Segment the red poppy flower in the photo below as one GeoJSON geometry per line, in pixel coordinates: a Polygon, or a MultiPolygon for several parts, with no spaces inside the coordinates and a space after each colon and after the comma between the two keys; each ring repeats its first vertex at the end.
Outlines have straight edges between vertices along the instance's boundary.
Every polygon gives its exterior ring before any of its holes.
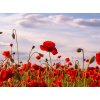
{"type": "Polygon", "coordinates": [[[36,64],[33,64],[32,67],[33,68],[36,70],[39,70],[40,68],[40,66],[36,64]]]}
{"type": "Polygon", "coordinates": [[[59,68],[61,65],[61,63],[56,63],[56,68],[59,68]]]}
{"type": "Polygon", "coordinates": [[[5,81],[7,78],[7,71],[5,70],[1,70],[0,77],[1,80],[5,81]]]}
{"type": "Polygon", "coordinates": [[[22,70],[26,70],[27,64],[23,64],[22,66],[22,70]]]}
{"type": "Polygon", "coordinates": [[[4,85],[2,80],[0,80],[0,86],[3,86],[4,85]]]}
{"type": "Polygon", "coordinates": [[[100,66],[100,52],[99,52],[97,53],[96,54],[96,60],[97,64],[99,64],[100,66]]]}
{"type": "Polygon", "coordinates": [[[68,63],[70,60],[71,59],[67,58],[64,60],[68,63]]]}
{"type": "Polygon", "coordinates": [[[38,54],[36,57],[37,61],[38,60],[41,58],[38,54]]]}
{"type": "Polygon", "coordinates": [[[11,43],[10,46],[11,47],[14,45],[11,43]]]}
{"type": "Polygon", "coordinates": [[[11,78],[13,74],[11,69],[9,68],[5,71],[7,71],[7,77],[10,78],[11,78]]]}
{"type": "Polygon", "coordinates": [[[55,49],[51,51],[53,55],[56,55],[58,53],[56,47],[55,49]]]}
{"type": "Polygon", "coordinates": [[[95,87],[96,85],[96,83],[94,82],[90,82],[89,86],[91,87],[95,87]]]}
{"type": "Polygon", "coordinates": [[[11,58],[10,51],[5,51],[1,54],[6,58],[11,58]]]}
{"type": "Polygon", "coordinates": [[[61,58],[60,54],[57,58],[61,58]]]}
{"type": "Polygon", "coordinates": [[[28,82],[28,86],[31,87],[38,87],[39,85],[37,81],[38,80],[33,79],[35,80],[33,80],[30,82],[28,82]]]}
{"type": "Polygon", "coordinates": [[[9,87],[13,87],[13,85],[11,82],[9,83],[8,84],[9,87]]]}
{"type": "Polygon", "coordinates": [[[100,78],[97,83],[100,88],[100,78]]]}
{"type": "Polygon", "coordinates": [[[68,66],[72,66],[72,63],[70,62],[69,61],[68,66]]]}
{"type": "Polygon", "coordinates": [[[47,87],[47,85],[45,81],[43,81],[40,83],[40,87],[47,87]]]}
{"type": "Polygon", "coordinates": [[[86,59],[86,62],[89,62],[89,59],[86,59]]]}
{"type": "Polygon", "coordinates": [[[22,83],[22,85],[26,85],[26,81],[24,80],[20,83],[22,83]]]}
{"type": "Polygon", "coordinates": [[[31,77],[29,75],[27,78],[28,83],[29,82],[31,81],[31,77]]]}
{"type": "Polygon", "coordinates": [[[44,45],[40,45],[40,49],[44,51],[51,52],[52,52],[53,55],[56,55],[58,53],[56,47],[55,48],[55,43],[51,41],[46,41],[42,44],[44,45]]]}

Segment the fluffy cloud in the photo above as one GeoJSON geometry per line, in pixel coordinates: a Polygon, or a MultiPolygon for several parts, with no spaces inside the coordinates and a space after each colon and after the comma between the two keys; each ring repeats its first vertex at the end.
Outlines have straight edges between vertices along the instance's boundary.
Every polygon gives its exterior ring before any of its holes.
{"type": "Polygon", "coordinates": [[[100,19],[89,19],[75,18],[70,16],[60,15],[62,14],[58,15],[49,15],[47,16],[39,14],[24,14],[22,15],[21,15],[17,22],[17,24],[23,26],[21,27],[30,28],[49,28],[56,27],[58,26],[63,28],[63,26],[71,25],[71,26],[83,28],[90,27],[100,27],[100,19]]]}
{"type": "Polygon", "coordinates": [[[100,19],[75,19],[74,21],[77,25],[87,27],[100,27],[100,19]]]}

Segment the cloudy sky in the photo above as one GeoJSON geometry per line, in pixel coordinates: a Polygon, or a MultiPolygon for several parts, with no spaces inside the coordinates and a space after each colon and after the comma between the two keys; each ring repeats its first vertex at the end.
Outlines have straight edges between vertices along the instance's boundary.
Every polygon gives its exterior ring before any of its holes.
{"type": "MultiPolygon", "coordinates": [[[[28,53],[33,45],[37,46],[36,47],[34,50],[34,51],[38,51],[43,53],[45,54],[46,53],[46,56],[44,57],[48,57],[47,53],[45,52],[43,52],[39,49],[39,45],[41,45],[44,41],[49,40],[54,41],[58,50],[58,55],[62,55],[63,56],[62,59],[65,59],[63,58],[68,57],[76,59],[81,59],[79,58],[83,55],[76,53],[76,49],[79,47],[84,49],[85,53],[85,57],[88,58],[94,55],[95,55],[96,52],[100,51],[100,45],[99,47],[100,41],[100,16],[99,12],[97,15],[96,13],[92,14],[88,14],[80,13],[81,14],[73,13],[62,13],[56,14],[48,13],[34,14],[30,13],[22,14],[9,14],[5,13],[7,14],[0,14],[0,31],[4,32],[2,33],[4,34],[0,35],[0,59],[2,58],[1,55],[1,53],[5,50],[10,50],[9,44],[12,43],[14,43],[14,41],[11,37],[12,31],[12,29],[16,29],[17,31],[19,43],[19,48],[21,56],[20,58],[21,60],[25,60],[27,57],[28,53]]],[[[57,55],[56,56],[52,56],[53,59],[56,59],[57,55]]]]}

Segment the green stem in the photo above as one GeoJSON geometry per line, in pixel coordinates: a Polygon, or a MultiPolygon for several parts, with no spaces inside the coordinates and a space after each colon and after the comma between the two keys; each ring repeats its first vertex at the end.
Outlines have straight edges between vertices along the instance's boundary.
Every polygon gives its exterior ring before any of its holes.
{"type": "Polygon", "coordinates": [[[49,51],[49,55],[51,67],[52,67],[52,62],[50,53],[49,51]]]}
{"type": "Polygon", "coordinates": [[[84,82],[84,88],[86,85],[86,73],[85,71],[84,82]]]}
{"type": "Polygon", "coordinates": [[[37,52],[35,52],[31,54],[32,53],[30,53],[28,61],[29,63],[29,61],[33,55],[33,54],[37,53],[40,54],[37,52]]]}
{"type": "Polygon", "coordinates": [[[31,49],[29,55],[28,61],[29,63],[31,53],[33,49],[31,49]]]}
{"type": "Polygon", "coordinates": [[[19,53],[18,42],[17,36],[16,29],[13,29],[14,34],[15,32],[16,37],[16,41],[17,49],[17,53],[18,63],[19,65],[19,53]]]}
{"type": "Polygon", "coordinates": [[[84,50],[82,48],[83,58],[83,70],[84,68],[84,50]]]}
{"type": "Polygon", "coordinates": [[[41,63],[41,67],[43,64],[46,65],[47,64],[47,66],[50,66],[48,63],[41,63]]]}

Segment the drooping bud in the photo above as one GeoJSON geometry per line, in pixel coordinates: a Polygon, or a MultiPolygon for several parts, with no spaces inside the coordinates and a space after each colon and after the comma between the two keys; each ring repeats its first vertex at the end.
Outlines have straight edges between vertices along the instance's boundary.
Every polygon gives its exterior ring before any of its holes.
{"type": "Polygon", "coordinates": [[[83,50],[80,48],[78,48],[77,51],[79,53],[83,50]]]}
{"type": "Polygon", "coordinates": [[[12,47],[13,45],[11,42],[10,46],[12,47]]]}
{"type": "Polygon", "coordinates": [[[15,39],[15,35],[16,34],[12,33],[12,38],[15,39]]]}
{"type": "Polygon", "coordinates": [[[33,45],[32,48],[33,49],[36,47],[33,45]]]}
{"type": "Polygon", "coordinates": [[[95,60],[95,56],[94,56],[90,59],[89,64],[90,64],[94,62],[95,60]]]}
{"type": "Polygon", "coordinates": [[[42,58],[44,55],[40,53],[39,54],[42,58]]]}
{"type": "Polygon", "coordinates": [[[45,62],[48,62],[48,59],[46,57],[45,62]]]}
{"type": "Polygon", "coordinates": [[[1,35],[3,32],[0,32],[1,35]]]}

